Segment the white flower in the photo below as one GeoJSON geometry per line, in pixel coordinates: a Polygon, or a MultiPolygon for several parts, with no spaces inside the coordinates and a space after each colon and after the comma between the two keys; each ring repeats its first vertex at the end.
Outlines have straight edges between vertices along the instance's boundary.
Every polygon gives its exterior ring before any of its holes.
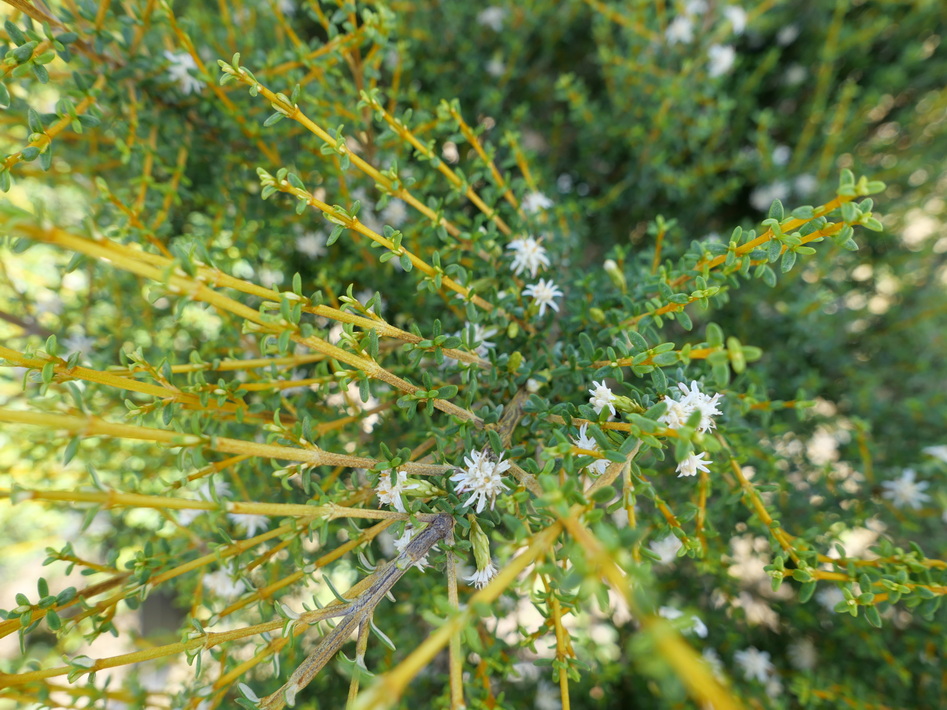
{"type": "Polygon", "coordinates": [[[672,534],[665,537],[659,540],[652,541],[649,545],[649,549],[661,558],[656,564],[663,566],[669,565],[677,558],[677,554],[683,544],[677,537],[672,534]]]}
{"type": "Polygon", "coordinates": [[[762,683],[766,682],[775,669],[770,660],[770,654],[764,651],[760,651],[753,646],[735,653],[735,660],[742,668],[744,676],[747,680],[756,680],[762,683]]]}
{"type": "MultiPolygon", "coordinates": [[[[596,441],[591,437],[587,435],[587,430],[588,424],[583,424],[580,429],[577,437],[572,441],[576,447],[590,451],[597,452],[600,450],[596,441]]],[[[609,463],[608,459],[596,459],[593,463],[586,465],[592,474],[597,475],[604,473],[609,463]]]]}
{"type": "Polygon", "coordinates": [[[779,31],[776,37],[777,43],[781,46],[785,46],[795,41],[801,32],[797,25],[784,25],[779,31]]]}
{"type": "Polygon", "coordinates": [[[526,389],[528,393],[538,393],[543,385],[540,381],[533,378],[529,378],[526,383],[526,389]]]}
{"type": "Polygon", "coordinates": [[[559,311],[559,305],[555,303],[554,299],[563,296],[563,292],[558,288],[552,280],[541,279],[535,284],[531,284],[523,289],[523,295],[531,297],[534,303],[539,306],[539,317],[543,316],[548,306],[557,312],[559,311]]]}
{"type": "Polygon", "coordinates": [[[723,16],[730,22],[733,32],[738,35],[742,34],[745,29],[747,21],[747,13],[742,7],[736,6],[728,6],[723,9],[723,16]]]}
{"type": "Polygon", "coordinates": [[[678,477],[687,477],[694,476],[699,472],[709,472],[708,464],[714,463],[709,460],[704,461],[702,457],[706,456],[706,451],[699,454],[691,453],[685,460],[679,463],[676,469],[678,473],[678,477]]]}
{"type": "Polygon", "coordinates": [[[391,199],[381,212],[381,216],[384,222],[398,229],[407,219],[408,213],[405,203],[399,199],[391,199]]]}
{"type": "Polygon", "coordinates": [[[775,165],[780,166],[785,166],[790,160],[792,153],[791,149],[785,145],[777,145],[772,152],[772,159],[775,165]]]}
{"type": "Polygon", "coordinates": [[[756,209],[762,212],[768,211],[773,201],[778,200],[785,201],[789,195],[789,186],[786,182],[778,181],[766,186],[760,186],[753,190],[750,196],[750,203],[756,209]]]}
{"type": "Polygon", "coordinates": [[[231,569],[221,569],[203,576],[203,584],[207,590],[224,599],[231,599],[240,595],[246,588],[245,583],[241,580],[235,578],[235,571],[231,569]]]}
{"type": "Polygon", "coordinates": [[[588,390],[591,396],[588,403],[595,409],[597,414],[600,414],[605,407],[608,407],[612,416],[616,416],[616,410],[613,403],[616,397],[608,387],[604,383],[604,381],[600,382],[593,381],[593,387],[588,390]]]}
{"type": "Polygon", "coordinates": [[[817,648],[810,638],[805,637],[796,640],[789,644],[787,648],[787,655],[792,665],[797,669],[803,671],[808,671],[814,669],[818,660],[817,648]]]}
{"type": "Polygon", "coordinates": [[[230,513],[228,517],[234,525],[244,527],[246,533],[245,538],[255,537],[258,530],[264,530],[268,527],[269,521],[269,517],[264,515],[230,513]]]}
{"type": "Polygon", "coordinates": [[[736,51],[731,45],[713,45],[708,48],[708,72],[710,77],[718,77],[723,75],[730,71],[736,59],[736,51]]]}
{"type": "Polygon", "coordinates": [[[495,348],[495,343],[487,338],[496,336],[499,332],[497,328],[489,328],[477,323],[468,326],[468,331],[472,331],[470,339],[475,346],[475,353],[482,358],[487,358],[491,349],[495,348]]]}
{"type": "Polygon", "coordinates": [[[76,352],[87,353],[91,351],[95,345],[96,339],[84,333],[79,332],[75,332],[63,339],[61,343],[65,351],[72,353],[76,352]]]}
{"type": "Polygon", "coordinates": [[[321,257],[327,254],[327,250],[326,246],[327,238],[325,234],[319,231],[307,233],[297,238],[295,243],[297,251],[313,259],[321,257]]]}
{"type": "Polygon", "coordinates": [[[198,92],[203,88],[204,82],[188,73],[197,70],[197,66],[195,61],[189,53],[184,51],[175,53],[165,50],[164,55],[169,62],[168,73],[172,81],[177,83],[182,93],[187,94],[198,92]]]}
{"type": "Polygon", "coordinates": [[[267,288],[274,288],[282,283],[284,276],[281,271],[267,267],[264,267],[259,270],[258,275],[259,280],[262,285],[267,288]]]}
{"type": "Polygon", "coordinates": [[[930,496],[922,491],[929,487],[929,483],[915,481],[916,473],[912,468],[903,469],[901,477],[891,481],[885,481],[881,484],[886,490],[882,493],[883,497],[891,501],[896,507],[901,508],[908,506],[915,510],[920,509],[924,503],[930,500],[930,496]]]}
{"type": "Polygon", "coordinates": [[[482,588],[496,576],[497,572],[497,568],[492,562],[484,569],[477,569],[477,571],[463,579],[473,585],[478,589],[482,588]]]}
{"type": "Polygon", "coordinates": [[[470,455],[465,457],[464,462],[467,468],[463,471],[454,474],[449,479],[457,483],[456,492],[460,493],[471,492],[470,496],[462,505],[469,506],[472,502],[477,501],[476,513],[480,514],[489,499],[491,511],[494,507],[496,498],[499,493],[508,489],[507,485],[503,483],[501,474],[510,468],[511,462],[502,460],[502,454],[496,462],[490,460],[485,452],[472,451],[470,455]]]}
{"type": "Polygon", "coordinates": [[[922,449],[922,452],[943,462],[947,463],[947,445],[937,445],[935,446],[929,446],[922,449]]]}
{"type": "Polygon", "coordinates": [[[529,270],[531,278],[535,278],[540,271],[550,265],[550,261],[545,249],[539,241],[530,236],[512,240],[506,248],[514,252],[511,267],[516,275],[529,270]]]}
{"type": "MultiPolygon", "coordinates": [[[[399,554],[403,553],[417,532],[410,523],[405,526],[405,530],[401,537],[393,541],[394,545],[399,554]]],[[[413,566],[417,568],[423,572],[429,563],[427,561],[428,555],[426,554],[416,562],[413,566]]],[[[438,545],[433,545],[431,551],[436,549],[438,545]]]]}
{"type": "Polygon", "coordinates": [[[392,506],[398,511],[404,513],[406,510],[402,499],[402,495],[405,490],[418,489],[418,483],[407,484],[407,474],[400,471],[396,473],[397,481],[392,485],[389,472],[383,472],[375,490],[381,504],[386,504],[392,506]]]}
{"type": "Polygon", "coordinates": [[[685,6],[685,12],[689,15],[701,15],[707,12],[708,6],[706,0],[689,0],[685,6]]]}
{"type": "Polygon", "coordinates": [[[810,174],[803,174],[796,177],[793,182],[793,186],[796,192],[801,196],[807,196],[814,192],[818,187],[818,179],[814,176],[810,174]]]}
{"type": "Polygon", "coordinates": [[[693,23],[691,19],[683,14],[675,18],[668,26],[665,32],[665,39],[670,46],[677,43],[690,44],[693,40],[693,23]]]}
{"type": "Polygon", "coordinates": [[[507,11],[500,7],[493,6],[483,9],[477,16],[477,20],[478,24],[488,27],[497,32],[502,30],[503,24],[507,11]]]}
{"type": "Polygon", "coordinates": [[[561,710],[562,706],[561,696],[561,692],[559,688],[545,681],[538,682],[534,703],[535,710],[561,710]]]}
{"type": "Polygon", "coordinates": [[[296,10],[296,5],[295,0],[277,0],[276,4],[280,12],[284,14],[290,15],[295,14],[296,10]]]}
{"type": "Polygon", "coordinates": [[[485,69],[488,74],[493,77],[501,77],[506,71],[506,67],[502,60],[495,57],[486,62],[485,69]]]}
{"type": "Polygon", "coordinates": [[[678,429],[684,425],[695,411],[699,411],[701,415],[697,430],[702,433],[716,427],[712,417],[721,413],[716,406],[722,395],[718,393],[711,397],[700,392],[697,381],[692,381],[690,388],[682,383],[677,384],[684,396],[679,400],[675,400],[670,397],[664,398],[668,408],[665,413],[659,418],[660,422],[672,429],[678,429]]]}
{"type": "Polygon", "coordinates": [[[537,191],[533,191],[524,196],[522,203],[522,207],[525,212],[532,214],[549,208],[553,206],[553,201],[543,194],[537,191]]]}
{"type": "MultiPolygon", "coordinates": [[[[708,631],[707,626],[696,616],[690,615],[690,624],[678,626],[683,633],[693,633],[702,638],[706,638],[708,631]]],[[[684,613],[674,607],[661,606],[658,612],[660,616],[671,621],[682,617],[684,613]]]]}
{"type": "MultiPolygon", "coordinates": [[[[204,480],[198,490],[198,497],[200,500],[209,501],[216,499],[225,499],[232,496],[232,492],[229,484],[224,481],[212,481],[204,480]]],[[[204,509],[181,509],[178,514],[178,521],[181,525],[186,526],[190,525],[195,519],[206,512],[204,509]]]]}
{"type": "Polygon", "coordinates": [[[845,601],[845,597],[842,591],[836,586],[829,586],[818,591],[815,596],[817,602],[828,611],[833,612],[838,603],[845,601]]]}

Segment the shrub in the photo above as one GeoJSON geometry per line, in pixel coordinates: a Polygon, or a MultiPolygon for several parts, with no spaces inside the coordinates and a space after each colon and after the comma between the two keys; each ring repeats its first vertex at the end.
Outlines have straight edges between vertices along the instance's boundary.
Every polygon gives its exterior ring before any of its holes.
{"type": "Polygon", "coordinates": [[[2,384],[6,566],[18,581],[0,627],[21,648],[0,667],[0,698],[40,707],[341,707],[840,707],[934,707],[942,694],[938,644],[944,633],[943,476],[944,367],[943,241],[932,238],[944,210],[944,58],[932,3],[906,4],[893,24],[888,3],[762,4],[552,2],[486,7],[455,3],[273,3],[11,4],[2,74],[4,264],[2,357],[15,375],[2,384]],[[30,582],[15,552],[45,545],[49,575],[30,582]]]}

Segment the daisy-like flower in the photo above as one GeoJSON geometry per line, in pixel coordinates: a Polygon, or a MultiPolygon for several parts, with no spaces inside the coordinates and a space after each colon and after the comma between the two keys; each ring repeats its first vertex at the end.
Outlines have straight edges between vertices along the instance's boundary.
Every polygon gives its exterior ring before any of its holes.
{"type": "Polygon", "coordinates": [[[734,657],[736,662],[741,666],[744,677],[748,680],[756,680],[762,683],[766,683],[769,677],[775,670],[773,665],[770,660],[770,654],[752,647],[736,652],[734,657]]]}
{"type": "Polygon", "coordinates": [[[235,573],[233,569],[222,568],[212,573],[206,574],[203,578],[203,584],[208,591],[224,599],[232,599],[242,594],[246,587],[245,583],[242,580],[235,578],[235,573]]]}
{"type": "MultiPolygon", "coordinates": [[[[572,440],[576,447],[590,451],[597,452],[600,450],[596,441],[591,437],[587,433],[588,424],[583,424],[579,430],[577,437],[572,440]]],[[[608,459],[596,459],[594,462],[586,466],[593,475],[600,475],[604,473],[609,463],[608,459]]]]}
{"type": "Polygon", "coordinates": [[[668,535],[660,540],[652,541],[649,545],[649,549],[661,558],[656,564],[664,566],[671,564],[677,558],[677,554],[683,544],[675,535],[668,535]]]}
{"type": "Polygon", "coordinates": [[[483,588],[487,584],[497,575],[497,568],[491,561],[485,568],[481,569],[478,568],[474,573],[464,578],[469,583],[479,589],[483,588]]]}
{"type": "Polygon", "coordinates": [[[513,260],[511,266],[515,274],[519,275],[524,271],[529,271],[531,277],[535,278],[539,272],[550,265],[550,261],[545,249],[539,241],[530,236],[511,240],[506,249],[513,251],[513,260]]]}
{"type": "Polygon", "coordinates": [[[523,291],[523,295],[531,297],[534,303],[539,306],[539,317],[543,316],[548,306],[557,312],[559,308],[554,299],[563,296],[563,292],[558,288],[552,280],[540,279],[538,283],[528,285],[523,291]]]}
{"type": "Polygon", "coordinates": [[[246,533],[245,538],[255,537],[258,530],[264,530],[268,527],[269,521],[269,517],[264,515],[230,513],[228,517],[234,525],[243,527],[246,533]]]}
{"type": "Polygon", "coordinates": [[[708,464],[713,462],[702,458],[707,455],[704,451],[699,454],[691,453],[685,460],[679,463],[677,467],[678,477],[685,477],[694,476],[699,472],[709,472],[708,464]]]}
{"type": "Polygon", "coordinates": [[[693,40],[694,36],[693,31],[693,23],[691,19],[684,15],[679,15],[669,24],[665,32],[665,39],[669,45],[680,43],[685,44],[690,44],[693,40]]]}
{"type": "MultiPolygon", "coordinates": [[[[394,545],[399,554],[403,553],[417,532],[411,524],[406,525],[404,533],[398,539],[394,540],[394,545]]],[[[423,572],[428,565],[428,555],[426,554],[413,565],[423,572]]],[[[437,549],[437,544],[430,549],[433,551],[437,549]]]]}
{"type": "Polygon", "coordinates": [[[614,417],[617,413],[613,403],[616,397],[608,387],[604,383],[604,381],[600,382],[593,381],[593,387],[588,390],[591,396],[589,402],[595,409],[598,415],[607,406],[614,417]]]}
{"type": "Polygon", "coordinates": [[[465,457],[464,462],[467,468],[451,476],[450,480],[457,483],[456,493],[472,493],[462,505],[468,506],[477,501],[476,512],[480,514],[489,499],[491,511],[494,507],[496,498],[501,492],[508,490],[508,486],[502,481],[502,474],[510,468],[511,462],[502,460],[502,454],[496,462],[490,460],[485,452],[472,451],[470,455],[465,457]]]}
{"type": "Polygon", "coordinates": [[[522,203],[523,210],[528,213],[533,214],[549,208],[553,206],[553,201],[545,195],[537,191],[532,191],[524,196],[522,203]]]}
{"type": "Polygon", "coordinates": [[[297,238],[295,243],[297,251],[308,257],[315,259],[327,255],[327,250],[326,245],[327,239],[326,235],[319,231],[307,233],[297,238]]]}
{"type": "Polygon", "coordinates": [[[736,56],[736,51],[731,45],[713,45],[708,48],[708,73],[711,78],[719,77],[729,72],[735,62],[736,56]]]}
{"type": "Polygon", "coordinates": [[[920,509],[924,503],[930,500],[930,496],[923,492],[929,487],[929,483],[916,481],[916,472],[910,468],[905,468],[902,473],[901,477],[895,480],[882,482],[882,486],[886,489],[881,496],[891,501],[896,507],[901,508],[908,506],[915,510],[920,509]]]}
{"type": "Polygon", "coordinates": [[[706,432],[715,426],[712,417],[721,413],[716,406],[722,396],[719,392],[711,397],[702,393],[696,381],[692,381],[690,387],[681,383],[677,384],[683,395],[679,401],[668,397],[664,398],[668,407],[665,413],[659,418],[660,422],[672,429],[677,429],[685,425],[693,412],[700,411],[701,417],[698,427],[698,432],[706,432]]]}
{"type": "Polygon", "coordinates": [[[404,491],[419,488],[417,483],[407,484],[407,474],[400,471],[396,475],[396,481],[393,485],[389,473],[383,473],[376,488],[376,492],[380,503],[392,506],[398,511],[404,513],[406,511],[402,497],[404,491]]]}
{"type": "Polygon", "coordinates": [[[198,92],[203,88],[204,82],[190,74],[190,71],[196,71],[197,67],[196,63],[192,56],[186,52],[176,52],[165,51],[164,54],[169,63],[168,72],[170,77],[178,86],[182,93],[187,94],[198,92]]]}

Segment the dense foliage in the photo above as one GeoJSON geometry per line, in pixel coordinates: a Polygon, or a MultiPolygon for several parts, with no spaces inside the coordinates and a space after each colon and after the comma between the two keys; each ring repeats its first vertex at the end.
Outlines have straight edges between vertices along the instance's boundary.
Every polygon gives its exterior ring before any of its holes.
{"type": "Polygon", "coordinates": [[[540,1],[487,7],[457,2],[34,3],[8,0],[2,80],[0,310],[0,522],[2,530],[0,647],[0,707],[17,707],[342,707],[545,708],[936,707],[943,699],[947,422],[944,204],[947,106],[944,8],[933,2],[789,3],[540,1]]]}

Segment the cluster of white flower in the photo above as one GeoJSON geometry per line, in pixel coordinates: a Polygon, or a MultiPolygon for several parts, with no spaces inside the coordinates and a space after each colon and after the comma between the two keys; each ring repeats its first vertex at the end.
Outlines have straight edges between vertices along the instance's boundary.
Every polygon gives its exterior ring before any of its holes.
{"type": "Polygon", "coordinates": [[[235,570],[228,568],[223,568],[203,576],[203,584],[208,591],[224,599],[232,599],[240,595],[246,589],[246,585],[241,579],[237,578],[235,570]]]}
{"type": "Polygon", "coordinates": [[[678,401],[670,397],[664,398],[668,408],[665,413],[660,417],[659,421],[671,429],[678,429],[686,424],[691,415],[696,411],[700,412],[701,416],[697,431],[705,432],[715,427],[712,417],[721,414],[716,405],[723,396],[718,393],[711,397],[702,393],[696,381],[692,381],[690,387],[682,383],[677,384],[683,395],[678,401]]]}
{"type": "MultiPolygon", "coordinates": [[[[600,449],[595,440],[587,434],[588,424],[583,424],[579,430],[577,437],[573,439],[574,445],[578,448],[599,453],[600,449]]],[[[609,462],[607,459],[596,459],[595,461],[587,465],[587,467],[593,475],[600,475],[604,473],[608,466],[609,462]]]]}
{"type": "Polygon", "coordinates": [[[527,194],[522,201],[522,207],[525,212],[532,214],[549,208],[553,206],[553,201],[545,195],[537,191],[534,191],[527,194]]]}
{"type": "Polygon", "coordinates": [[[530,236],[513,239],[506,248],[514,253],[511,267],[517,276],[524,271],[529,271],[531,277],[535,278],[540,271],[550,266],[550,261],[546,251],[540,241],[530,236]]]}
{"type": "Polygon", "coordinates": [[[378,484],[375,490],[381,504],[385,504],[391,506],[403,514],[406,510],[402,497],[404,491],[418,488],[418,483],[408,483],[406,473],[399,471],[396,474],[396,482],[392,483],[390,474],[387,472],[382,473],[378,484]]]}
{"type": "Polygon", "coordinates": [[[497,568],[491,561],[486,567],[477,569],[474,573],[465,577],[465,581],[480,589],[490,582],[497,575],[497,568]]]}
{"type": "Polygon", "coordinates": [[[227,516],[235,526],[243,527],[246,538],[254,537],[258,531],[267,529],[269,522],[269,517],[265,515],[232,513],[227,516]]]}
{"type": "Polygon", "coordinates": [[[610,389],[604,383],[604,381],[600,382],[593,381],[593,388],[589,388],[590,397],[589,404],[595,409],[597,414],[601,413],[606,406],[614,417],[617,413],[614,404],[616,397],[610,389]]]}
{"type": "MultiPolygon", "coordinates": [[[[399,554],[403,553],[413,538],[420,530],[415,530],[414,526],[410,523],[405,526],[404,534],[394,541],[394,545],[399,554]]],[[[421,558],[413,565],[423,572],[428,565],[427,557],[430,552],[421,558]]],[[[437,544],[430,549],[433,551],[437,549],[437,544]]]]}
{"type": "Polygon", "coordinates": [[[770,659],[770,654],[751,646],[734,654],[734,659],[741,668],[746,680],[756,680],[764,685],[769,696],[774,697],[780,694],[782,690],[782,685],[778,677],[774,666],[770,659]]]}
{"type": "MultiPolygon", "coordinates": [[[[697,428],[698,432],[705,432],[715,427],[714,416],[722,414],[716,405],[723,396],[719,393],[709,396],[701,392],[696,381],[692,381],[689,387],[683,383],[677,384],[683,395],[678,400],[665,396],[667,410],[658,420],[671,429],[678,429],[686,424],[695,411],[700,413],[700,420],[697,428]]],[[[706,453],[692,453],[679,463],[676,470],[680,478],[694,476],[701,472],[709,472],[708,466],[714,462],[704,458],[706,453]]]]}
{"type": "Polygon", "coordinates": [[[165,51],[164,54],[169,63],[168,69],[168,73],[170,77],[178,86],[182,93],[187,94],[198,92],[203,88],[204,82],[189,73],[197,70],[197,65],[193,57],[187,52],[175,52],[165,51]]]}
{"type": "Polygon", "coordinates": [[[465,457],[464,462],[467,468],[451,476],[450,480],[457,483],[456,493],[472,493],[463,505],[468,506],[477,501],[476,513],[480,514],[489,499],[491,511],[494,507],[497,495],[509,488],[503,483],[501,474],[510,468],[511,462],[502,460],[502,455],[495,461],[490,460],[485,452],[472,451],[470,455],[465,457]]]}
{"type": "MultiPolygon", "coordinates": [[[[684,13],[677,16],[669,23],[665,31],[665,40],[668,45],[681,44],[690,44],[694,41],[696,16],[705,14],[708,9],[707,3],[702,0],[693,0],[684,7],[684,13]]],[[[708,49],[708,73],[710,77],[719,77],[730,71],[736,59],[736,49],[730,45],[713,44],[708,49]]],[[[723,8],[722,13],[724,18],[730,25],[733,34],[739,36],[744,32],[748,20],[747,12],[739,6],[731,5],[723,8]]]]}
{"type": "Polygon", "coordinates": [[[684,544],[673,534],[665,537],[659,540],[652,541],[649,545],[649,549],[654,553],[659,556],[660,560],[656,564],[663,566],[670,565],[677,557],[677,553],[684,544]]]}
{"type": "Polygon", "coordinates": [[[679,477],[688,477],[697,475],[698,472],[709,472],[708,464],[712,464],[712,460],[704,460],[705,452],[697,454],[692,452],[689,456],[679,463],[676,469],[679,477]]]}
{"type": "Polygon", "coordinates": [[[295,243],[297,251],[312,259],[319,258],[327,254],[327,250],[326,246],[327,238],[323,232],[319,231],[315,231],[306,233],[298,237],[295,243]]]}

